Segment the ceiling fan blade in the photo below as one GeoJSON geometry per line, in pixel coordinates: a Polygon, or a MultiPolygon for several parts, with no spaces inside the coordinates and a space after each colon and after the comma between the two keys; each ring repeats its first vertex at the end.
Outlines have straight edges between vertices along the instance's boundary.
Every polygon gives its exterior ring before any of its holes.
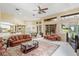
{"type": "Polygon", "coordinates": [[[41,11],[41,7],[39,6],[38,5],[38,10],[41,11]]]}
{"type": "Polygon", "coordinates": [[[38,14],[41,14],[41,11],[39,11],[38,14]]]}
{"type": "Polygon", "coordinates": [[[40,10],[44,13],[47,13],[43,10],[40,10]]]}
{"type": "Polygon", "coordinates": [[[32,10],[35,11],[39,11],[37,10],[32,10]]]}
{"type": "Polygon", "coordinates": [[[21,10],[17,8],[16,8],[17,11],[21,10]]]}
{"type": "Polygon", "coordinates": [[[44,10],[48,10],[48,8],[43,8],[45,9],[41,9],[44,10]]]}

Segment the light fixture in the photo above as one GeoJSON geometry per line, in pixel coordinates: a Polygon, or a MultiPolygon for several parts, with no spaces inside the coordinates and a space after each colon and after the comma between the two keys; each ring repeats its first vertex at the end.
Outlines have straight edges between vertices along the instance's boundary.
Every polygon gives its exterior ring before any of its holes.
{"type": "Polygon", "coordinates": [[[21,15],[22,14],[19,8],[16,8],[16,11],[17,15],[21,15]]]}
{"type": "Polygon", "coordinates": [[[35,16],[35,14],[32,15],[35,16]]]}
{"type": "Polygon", "coordinates": [[[55,22],[57,19],[54,19],[55,22]]]}

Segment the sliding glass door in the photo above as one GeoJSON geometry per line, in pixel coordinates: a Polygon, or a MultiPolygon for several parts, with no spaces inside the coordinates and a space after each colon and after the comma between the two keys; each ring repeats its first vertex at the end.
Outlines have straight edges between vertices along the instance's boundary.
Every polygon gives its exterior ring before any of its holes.
{"type": "Polygon", "coordinates": [[[51,25],[46,25],[45,28],[46,29],[45,32],[46,35],[50,35],[56,32],[56,24],[49,24],[51,25]]]}

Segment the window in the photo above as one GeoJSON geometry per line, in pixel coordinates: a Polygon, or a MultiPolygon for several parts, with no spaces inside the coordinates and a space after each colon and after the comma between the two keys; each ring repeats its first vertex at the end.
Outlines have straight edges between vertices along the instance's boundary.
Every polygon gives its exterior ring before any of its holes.
{"type": "Polygon", "coordinates": [[[46,28],[45,33],[46,35],[50,35],[56,32],[56,24],[49,24],[51,25],[46,25],[45,28],[46,28]]]}
{"type": "Polygon", "coordinates": [[[4,22],[0,22],[0,33],[5,33],[10,32],[10,28],[11,24],[4,22]]]}

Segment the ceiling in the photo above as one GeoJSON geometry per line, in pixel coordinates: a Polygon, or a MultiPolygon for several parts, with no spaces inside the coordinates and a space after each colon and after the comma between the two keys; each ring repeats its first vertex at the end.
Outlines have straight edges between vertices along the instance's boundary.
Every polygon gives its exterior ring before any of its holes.
{"type": "Polygon", "coordinates": [[[13,14],[16,18],[19,18],[25,20],[29,20],[27,19],[32,20],[41,19],[39,18],[43,17],[57,13],[70,9],[76,8],[79,7],[79,4],[77,3],[0,3],[0,11],[1,11],[13,14]],[[37,13],[37,11],[32,11],[34,10],[38,10],[37,6],[40,6],[42,8],[48,8],[48,10],[46,10],[46,13],[40,14],[37,13]],[[19,10],[19,12],[16,11],[16,8],[20,9],[19,10]],[[35,16],[32,15],[35,14],[35,16]]]}

